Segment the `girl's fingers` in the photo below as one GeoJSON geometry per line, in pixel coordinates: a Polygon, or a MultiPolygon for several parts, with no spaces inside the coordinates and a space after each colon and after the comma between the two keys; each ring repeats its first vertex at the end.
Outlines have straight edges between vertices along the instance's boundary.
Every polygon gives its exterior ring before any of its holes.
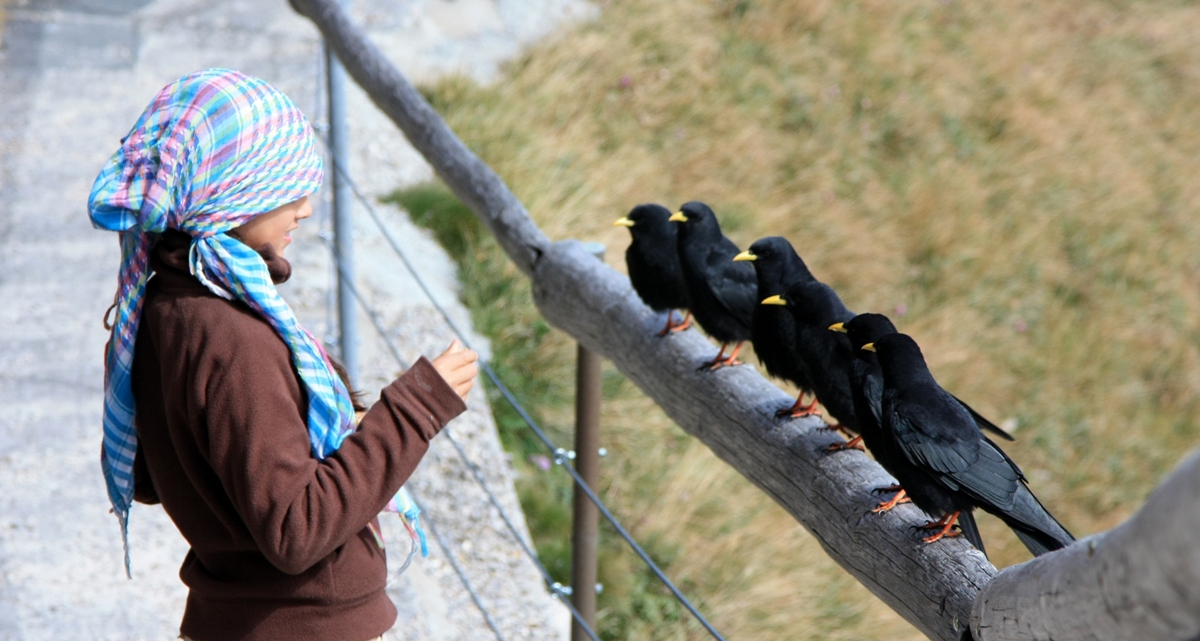
{"type": "Polygon", "coordinates": [[[457,367],[461,367],[469,364],[473,364],[478,358],[477,354],[472,350],[465,350],[453,353],[447,355],[449,362],[454,364],[457,367]]]}
{"type": "Polygon", "coordinates": [[[447,350],[433,360],[435,368],[457,394],[465,400],[468,393],[473,386],[478,373],[479,368],[477,364],[478,354],[474,351],[464,347],[456,338],[447,349],[447,350]]]}

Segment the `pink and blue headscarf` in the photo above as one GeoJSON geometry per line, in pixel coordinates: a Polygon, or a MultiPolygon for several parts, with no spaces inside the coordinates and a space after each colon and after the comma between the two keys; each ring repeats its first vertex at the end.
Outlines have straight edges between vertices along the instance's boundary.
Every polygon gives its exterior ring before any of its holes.
{"type": "Polygon", "coordinates": [[[277,290],[261,255],[227,233],[254,217],[318,191],[323,179],[323,164],[315,148],[315,136],[306,118],[287,96],[262,80],[232,70],[210,69],[190,74],[164,87],[148,106],[95,180],[89,199],[89,214],[94,227],[119,233],[122,254],[112,333],[106,351],[102,465],[113,510],[120,520],[128,564],[127,524],[134,491],[133,465],[137,444],[131,374],[135,344],[148,277],[150,251],[165,229],[181,230],[192,237],[189,259],[190,272],[218,297],[241,301],[265,318],[288,346],[309,401],[307,424],[313,455],[321,460],[337,449],[354,428],[354,411],[347,389],[333,369],[322,347],[300,324],[277,290]]]}

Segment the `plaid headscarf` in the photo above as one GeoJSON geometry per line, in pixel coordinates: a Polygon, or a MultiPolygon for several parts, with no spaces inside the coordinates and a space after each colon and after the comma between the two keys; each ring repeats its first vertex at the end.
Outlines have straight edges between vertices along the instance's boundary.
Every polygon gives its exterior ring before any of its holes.
{"type": "Polygon", "coordinates": [[[302,327],[278,292],[259,253],[226,233],[254,217],[318,191],[323,178],[323,164],[315,149],[315,136],[306,118],[290,99],[266,82],[235,71],[210,69],[188,75],[164,87],[149,105],[95,180],[89,200],[89,215],[95,228],[119,232],[122,254],[112,334],[106,350],[102,464],[110,500],[121,525],[127,573],[129,569],[127,525],[134,490],[133,465],[137,444],[131,377],[134,347],[148,278],[150,251],[164,229],[178,229],[193,237],[188,259],[193,276],[221,298],[242,301],[268,321],[288,346],[309,401],[307,424],[313,455],[320,460],[333,453],[354,429],[354,412],[349,394],[318,342],[302,327]]]}

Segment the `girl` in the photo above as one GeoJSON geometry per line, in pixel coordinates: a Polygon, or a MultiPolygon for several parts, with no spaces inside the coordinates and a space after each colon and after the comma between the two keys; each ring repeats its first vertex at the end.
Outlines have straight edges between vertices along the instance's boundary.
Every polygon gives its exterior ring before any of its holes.
{"type": "Polygon", "coordinates": [[[160,90],[97,178],[88,204],[94,226],[121,233],[122,259],[112,332],[106,351],[103,468],[111,501],[125,534],[131,502],[160,503],[191,546],[179,574],[190,590],[180,633],[193,641],[288,639],[363,641],[381,636],[394,623],[397,611],[385,594],[386,563],[371,529],[446,422],[461,413],[477,373],[476,354],[455,342],[432,362],[423,358],[386,388],[355,429],[353,395],[319,344],[299,323],[274,286],[291,275],[285,252],[292,232],[312,211],[307,197],[318,189],[324,173],[309,123],[287,97],[260,79],[217,68],[188,75],[160,90]]]}

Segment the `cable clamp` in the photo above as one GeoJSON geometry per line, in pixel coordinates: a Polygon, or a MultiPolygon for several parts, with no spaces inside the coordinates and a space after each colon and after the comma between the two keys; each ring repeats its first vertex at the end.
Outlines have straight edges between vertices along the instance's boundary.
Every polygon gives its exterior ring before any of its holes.
{"type": "Polygon", "coordinates": [[[576,451],[568,451],[562,448],[557,448],[554,452],[554,462],[559,465],[563,464],[568,460],[574,460],[576,457],[576,451]]]}

